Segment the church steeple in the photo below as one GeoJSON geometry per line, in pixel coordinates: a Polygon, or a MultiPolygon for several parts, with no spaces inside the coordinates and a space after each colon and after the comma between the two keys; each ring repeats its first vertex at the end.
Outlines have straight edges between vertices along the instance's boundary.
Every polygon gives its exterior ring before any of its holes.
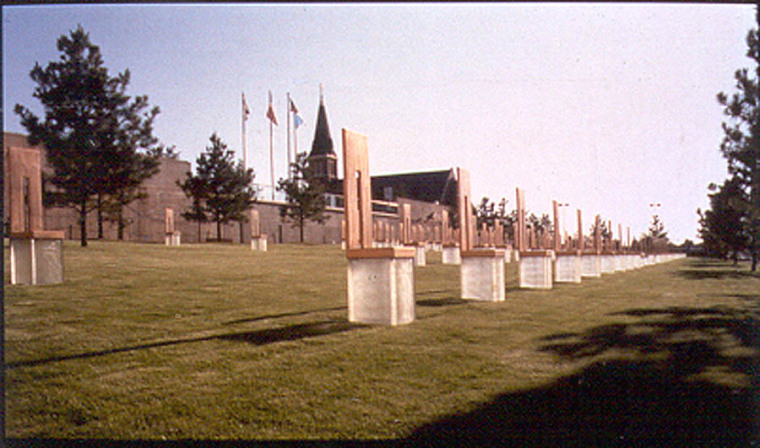
{"type": "Polygon", "coordinates": [[[315,175],[318,179],[330,181],[337,179],[337,156],[333,148],[333,142],[330,133],[324,101],[322,87],[320,84],[320,101],[314,138],[311,151],[308,158],[309,164],[315,175]]]}

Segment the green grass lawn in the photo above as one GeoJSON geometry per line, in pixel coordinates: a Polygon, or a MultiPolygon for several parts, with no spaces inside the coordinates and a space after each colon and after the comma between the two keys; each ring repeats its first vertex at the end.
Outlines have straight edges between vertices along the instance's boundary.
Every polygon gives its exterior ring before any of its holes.
{"type": "Polygon", "coordinates": [[[440,264],[440,254],[428,253],[428,266],[415,269],[417,321],[404,327],[358,326],[346,321],[346,261],[339,246],[272,245],[264,254],[240,245],[186,245],[175,247],[95,241],[86,249],[67,241],[64,251],[66,283],[62,285],[22,287],[8,285],[7,250],[5,288],[5,420],[7,437],[142,439],[370,439],[509,438],[530,445],[548,441],[662,439],[745,442],[757,435],[758,395],[760,276],[749,274],[747,267],[696,259],[681,260],[540,291],[517,290],[516,264],[507,265],[507,301],[498,304],[459,300],[459,267],[440,264]]]}

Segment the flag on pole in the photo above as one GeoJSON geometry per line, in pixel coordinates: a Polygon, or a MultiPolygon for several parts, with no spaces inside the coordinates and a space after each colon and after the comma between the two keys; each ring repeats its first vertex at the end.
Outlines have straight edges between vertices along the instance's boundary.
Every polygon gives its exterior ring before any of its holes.
{"type": "Polygon", "coordinates": [[[247,104],[244,93],[242,95],[242,109],[243,121],[247,121],[249,117],[250,113],[250,110],[247,104]]]}
{"type": "Polygon", "coordinates": [[[298,110],[291,98],[290,103],[290,110],[294,115],[294,127],[297,129],[302,123],[303,125],[303,121],[299,115],[298,117],[298,110]]]}
{"type": "Polygon", "coordinates": [[[272,94],[270,90],[269,95],[269,106],[267,111],[266,116],[274,125],[278,125],[277,118],[276,118],[272,102],[272,94]]]}

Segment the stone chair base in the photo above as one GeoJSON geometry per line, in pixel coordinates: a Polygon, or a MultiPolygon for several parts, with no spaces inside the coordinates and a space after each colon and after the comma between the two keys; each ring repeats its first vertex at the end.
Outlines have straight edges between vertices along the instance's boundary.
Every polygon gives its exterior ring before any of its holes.
{"type": "Polygon", "coordinates": [[[563,251],[556,253],[556,259],[554,263],[554,282],[561,283],[581,283],[582,277],[582,257],[580,251],[563,251]]]}
{"type": "Polygon", "coordinates": [[[181,244],[181,234],[182,233],[174,231],[176,232],[165,234],[165,245],[168,246],[180,246],[181,244]]]}
{"type": "Polygon", "coordinates": [[[455,246],[442,246],[442,264],[458,265],[461,264],[461,259],[459,247],[455,246]]]}
{"type": "Polygon", "coordinates": [[[587,278],[597,278],[601,276],[601,256],[597,254],[593,253],[584,253],[582,256],[582,277],[587,278]]]}
{"type": "Polygon", "coordinates": [[[347,251],[348,265],[348,318],[349,322],[382,325],[398,325],[413,322],[415,318],[414,269],[415,248],[374,248],[372,249],[351,249],[347,251]]]}
{"type": "Polygon", "coordinates": [[[519,261],[519,287],[533,289],[550,289],[553,287],[552,276],[552,265],[554,257],[554,252],[550,250],[537,250],[533,251],[521,251],[519,261]]]}
{"type": "Polygon", "coordinates": [[[505,300],[505,281],[504,250],[491,248],[461,252],[461,294],[463,299],[497,302],[505,300]]]}
{"type": "Polygon", "coordinates": [[[610,274],[615,272],[616,263],[615,261],[616,255],[613,253],[603,253],[598,257],[600,257],[601,271],[602,274],[610,274]]]}
{"type": "Polygon", "coordinates": [[[426,247],[424,244],[420,244],[413,247],[415,251],[414,262],[414,266],[426,266],[426,247]]]}
{"type": "Polygon", "coordinates": [[[63,232],[51,231],[38,231],[34,232],[26,232],[19,234],[12,234],[10,240],[10,279],[12,285],[37,285],[58,284],[64,282],[63,245],[63,232]]]}
{"type": "Polygon", "coordinates": [[[262,251],[267,251],[267,237],[264,235],[257,237],[252,237],[250,244],[251,250],[262,251]]]}

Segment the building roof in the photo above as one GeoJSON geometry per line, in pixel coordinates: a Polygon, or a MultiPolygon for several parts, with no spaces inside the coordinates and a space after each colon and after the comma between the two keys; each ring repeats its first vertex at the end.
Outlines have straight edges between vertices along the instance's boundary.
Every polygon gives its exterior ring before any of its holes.
{"type": "Polygon", "coordinates": [[[457,187],[455,173],[453,169],[439,171],[372,176],[371,180],[372,194],[373,198],[383,200],[396,200],[397,196],[433,203],[437,202],[446,205],[456,205],[457,187]]]}
{"type": "Polygon", "coordinates": [[[322,97],[320,97],[320,102],[314,138],[311,151],[309,157],[327,155],[336,155],[333,148],[333,142],[331,137],[325,109],[322,97]]]}

